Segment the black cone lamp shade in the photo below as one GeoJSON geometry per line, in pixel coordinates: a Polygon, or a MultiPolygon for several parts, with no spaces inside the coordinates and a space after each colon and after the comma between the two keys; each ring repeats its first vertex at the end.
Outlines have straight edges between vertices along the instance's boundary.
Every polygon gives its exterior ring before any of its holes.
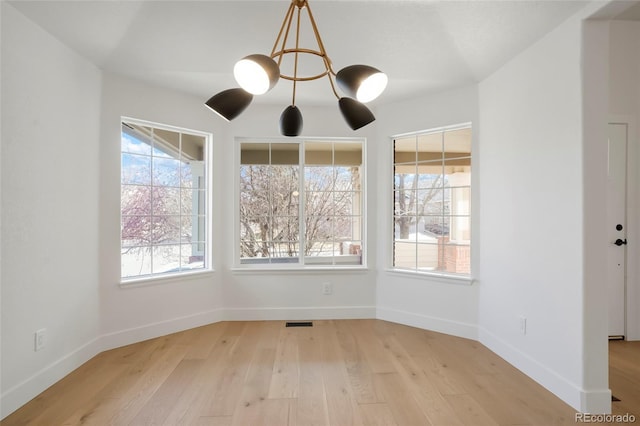
{"type": "Polygon", "coordinates": [[[246,91],[254,95],[260,95],[265,93],[272,89],[278,81],[280,77],[280,69],[275,60],[268,56],[261,54],[252,54],[242,59],[235,64],[234,69],[234,76],[238,84],[246,91]]]}
{"type": "Polygon", "coordinates": [[[303,126],[303,120],[302,115],[299,109],[293,105],[289,105],[283,112],[280,117],[280,130],[282,135],[292,137],[299,136],[302,130],[303,126]]]}
{"type": "Polygon", "coordinates": [[[375,117],[371,111],[363,104],[351,98],[345,97],[339,98],[339,108],[346,122],[352,130],[356,130],[367,125],[375,120],[375,117]]]}
{"type": "Polygon", "coordinates": [[[218,93],[210,98],[205,104],[208,107],[220,116],[227,121],[231,121],[243,112],[249,105],[254,96],[240,88],[233,88],[218,93]]]}
{"type": "Polygon", "coordinates": [[[336,81],[338,85],[345,93],[363,103],[368,102],[376,98],[383,92],[386,87],[388,79],[386,75],[377,69],[367,65],[351,65],[340,70],[336,75],[336,81]]]}

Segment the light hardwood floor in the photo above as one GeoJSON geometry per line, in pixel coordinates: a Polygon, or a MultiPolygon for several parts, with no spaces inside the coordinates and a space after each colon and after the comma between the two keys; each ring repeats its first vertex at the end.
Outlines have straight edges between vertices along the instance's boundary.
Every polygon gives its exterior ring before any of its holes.
{"type": "Polygon", "coordinates": [[[612,395],[620,400],[612,403],[612,413],[622,415],[629,413],[634,415],[637,423],[640,423],[640,341],[626,342],[628,341],[609,341],[609,348],[610,365],[609,372],[610,387],[612,391],[612,395]]]}
{"type": "MultiPolygon", "coordinates": [[[[574,424],[574,410],[477,342],[378,320],[316,320],[311,328],[286,328],[284,321],[242,322],[222,322],[104,352],[95,357],[2,421],[2,425],[209,425],[399,425],[551,425],[574,424]]],[[[622,402],[638,408],[638,357],[630,358],[613,345],[611,350],[620,360],[620,370],[613,373],[625,377],[625,367],[635,368],[637,375],[618,389],[622,402]]]]}

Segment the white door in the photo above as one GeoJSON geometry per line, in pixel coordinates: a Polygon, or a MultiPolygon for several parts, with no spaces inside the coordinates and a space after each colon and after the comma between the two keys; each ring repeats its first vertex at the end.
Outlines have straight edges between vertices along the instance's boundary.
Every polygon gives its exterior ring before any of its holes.
{"type": "Polygon", "coordinates": [[[625,318],[626,314],[625,305],[626,260],[627,234],[626,212],[627,162],[627,124],[609,123],[608,152],[608,170],[606,203],[607,207],[607,232],[608,238],[607,261],[607,276],[609,301],[608,305],[609,311],[609,337],[625,337],[625,318]]]}

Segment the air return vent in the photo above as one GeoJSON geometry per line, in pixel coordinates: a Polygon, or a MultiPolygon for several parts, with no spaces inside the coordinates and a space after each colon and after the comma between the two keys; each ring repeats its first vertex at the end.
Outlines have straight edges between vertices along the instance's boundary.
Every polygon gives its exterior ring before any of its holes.
{"type": "Polygon", "coordinates": [[[303,321],[301,322],[286,322],[286,327],[312,327],[313,325],[314,324],[310,321],[303,321]]]}

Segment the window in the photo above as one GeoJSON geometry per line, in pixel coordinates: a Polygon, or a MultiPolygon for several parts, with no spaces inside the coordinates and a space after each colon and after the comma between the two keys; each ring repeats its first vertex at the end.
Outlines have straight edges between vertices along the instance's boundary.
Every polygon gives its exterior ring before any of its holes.
{"type": "Polygon", "coordinates": [[[470,275],[471,161],[471,127],[467,125],[433,130],[394,138],[393,152],[394,172],[394,222],[393,267],[410,271],[470,275]]]}
{"type": "Polygon", "coordinates": [[[128,119],[122,122],[121,143],[121,278],[127,279],[157,276],[210,269],[208,228],[209,224],[208,162],[210,135],[128,119]]]}
{"type": "Polygon", "coordinates": [[[363,196],[362,192],[363,158],[363,141],[333,141],[307,140],[299,142],[264,142],[248,141],[240,143],[239,234],[239,265],[316,266],[363,265],[363,196]]]}

